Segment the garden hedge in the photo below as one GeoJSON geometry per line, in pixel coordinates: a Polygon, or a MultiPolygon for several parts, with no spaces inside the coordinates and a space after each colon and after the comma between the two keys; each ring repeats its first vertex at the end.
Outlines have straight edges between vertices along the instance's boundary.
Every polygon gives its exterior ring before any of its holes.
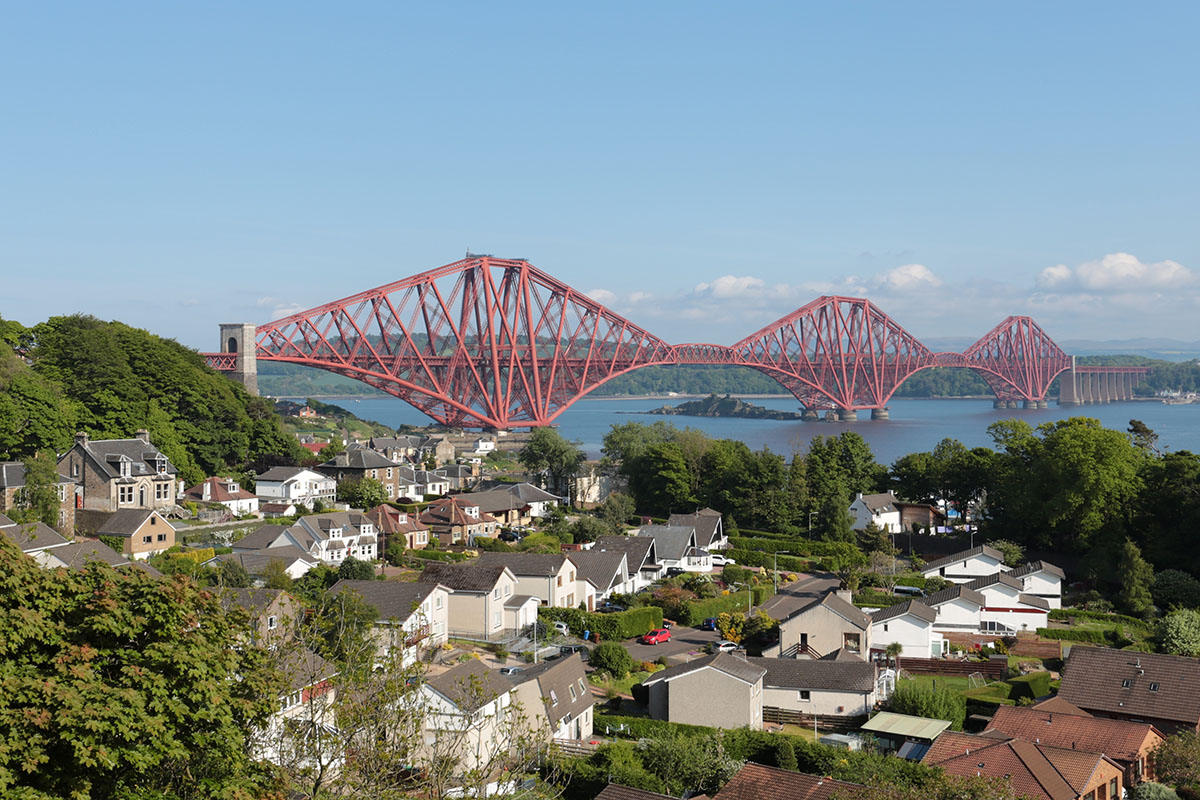
{"type": "Polygon", "coordinates": [[[1050,693],[1050,687],[1051,677],[1049,672],[1039,671],[1016,677],[1006,681],[1013,688],[1009,694],[1010,699],[1017,701],[1024,697],[1030,698],[1035,700],[1050,693]]]}
{"type": "Polygon", "coordinates": [[[544,607],[539,609],[539,619],[550,622],[566,621],[572,634],[580,637],[586,631],[596,632],[602,641],[623,640],[640,636],[651,630],[662,627],[663,623],[662,611],[659,607],[648,606],[632,609],[627,611],[603,614],[585,611],[575,608],[556,608],[544,607]]]}
{"type": "Polygon", "coordinates": [[[799,557],[782,555],[776,556],[769,552],[739,548],[734,548],[726,551],[727,555],[735,559],[738,565],[744,566],[763,567],[770,569],[777,565],[781,571],[803,572],[812,569],[815,563],[808,559],[799,557]]]}
{"type": "Polygon", "coordinates": [[[1041,638],[1103,645],[1121,648],[1131,643],[1124,635],[1123,632],[1115,628],[1107,629],[1057,629],[1039,628],[1035,631],[1041,638]]]}

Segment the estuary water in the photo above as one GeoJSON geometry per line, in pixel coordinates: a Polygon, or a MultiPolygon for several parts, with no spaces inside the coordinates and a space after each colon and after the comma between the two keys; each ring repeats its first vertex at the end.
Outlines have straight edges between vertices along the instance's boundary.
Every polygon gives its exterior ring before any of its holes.
{"type": "MultiPolygon", "coordinates": [[[[879,463],[889,464],[906,453],[930,450],[944,437],[956,438],[969,447],[993,445],[985,429],[1000,419],[1021,418],[1033,426],[1077,415],[1097,418],[1106,427],[1125,431],[1130,419],[1139,419],[1159,434],[1159,447],[1200,452],[1200,404],[1168,406],[1158,401],[1133,401],[1065,408],[1052,405],[1046,409],[994,409],[989,399],[894,399],[889,406],[890,420],[869,420],[869,412],[859,412],[866,418],[853,422],[815,422],[649,415],[641,412],[666,404],[677,405],[687,398],[598,398],[580,400],[558,417],[559,430],[566,438],[579,441],[590,457],[599,457],[603,437],[613,425],[636,421],[650,423],[661,419],[680,427],[696,427],[712,437],[741,440],[754,450],[766,447],[786,456],[803,449],[815,435],[835,435],[845,430],[857,431],[871,446],[879,463]]],[[[360,418],[375,420],[389,426],[428,424],[429,419],[409,404],[392,397],[330,397],[323,400],[345,407],[360,418]]],[[[798,403],[790,396],[748,398],[751,403],[773,409],[799,411],[798,403]]]]}

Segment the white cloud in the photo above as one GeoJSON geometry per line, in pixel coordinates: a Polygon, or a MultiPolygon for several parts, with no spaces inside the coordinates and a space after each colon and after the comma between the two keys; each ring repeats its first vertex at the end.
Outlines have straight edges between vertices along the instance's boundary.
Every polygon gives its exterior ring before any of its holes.
{"type": "Polygon", "coordinates": [[[1042,289],[1068,290],[1098,292],[1128,292],[1143,293],[1148,290],[1176,289],[1194,285],[1197,278],[1192,271],[1175,261],[1143,262],[1130,253],[1117,252],[1106,255],[1100,259],[1084,262],[1073,269],[1061,264],[1043,269],[1037,278],[1036,285],[1042,289]]]}
{"type": "Polygon", "coordinates": [[[276,305],[270,312],[270,320],[274,321],[306,310],[304,306],[295,303],[289,304],[276,305]]]}
{"type": "Polygon", "coordinates": [[[910,264],[897,267],[875,276],[874,283],[878,286],[901,292],[940,286],[944,283],[938,278],[926,266],[919,264],[910,264]]]}
{"type": "Polygon", "coordinates": [[[604,305],[613,305],[617,300],[617,295],[609,290],[603,289],[594,289],[584,293],[590,298],[604,305]]]}
{"type": "Polygon", "coordinates": [[[1063,285],[1070,282],[1073,276],[1071,269],[1065,265],[1061,264],[1049,267],[1042,270],[1037,277],[1035,283],[1037,287],[1048,289],[1063,285]]]}
{"type": "Polygon", "coordinates": [[[700,283],[695,288],[695,294],[706,294],[716,298],[731,298],[749,295],[759,295],[766,285],[762,279],[751,276],[740,276],[726,275],[715,279],[711,282],[700,283]]]}

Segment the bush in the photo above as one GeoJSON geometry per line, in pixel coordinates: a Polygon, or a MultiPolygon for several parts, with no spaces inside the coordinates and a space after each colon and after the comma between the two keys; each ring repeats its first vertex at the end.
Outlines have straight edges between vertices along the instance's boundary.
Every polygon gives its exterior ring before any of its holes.
{"type": "Polygon", "coordinates": [[[623,738],[635,739],[668,737],[678,735],[713,735],[717,730],[711,727],[681,724],[641,717],[634,717],[609,714],[605,712],[595,712],[593,720],[594,730],[598,733],[602,732],[623,738]],[[620,726],[624,726],[624,730],[614,730],[620,726]]]}
{"type": "Polygon", "coordinates": [[[617,641],[608,641],[600,644],[591,651],[589,658],[589,665],[597,671],[605,671],[617,679],[622,679],[629,675],[633,668],[634,664],[633,658],[623,646],[617,641]]]}
{"type": "Polygon", "coordinates": [[[722,613],[730,613],[745,612],[752,597],[751,593],[743,590],[735,593],[707,600],[698,600],[688,601],[682,605],[680,617],[676,621],[683,625],[692,626],[698,625],[706,619],[716,617],[722,613]]]}
{"type": "Polygon", "coordinates": [[[567,623],[572,634],[582,636],[585,631],[595,632],[604,640],[623,640],[640,636],[651,630],[663,627],[663,610],[654,606],[647,606],[616,613],[602,614],[567,608],[539,608],[539,618],[551,622],[563,621],[567,623]]]}
{"type": "Polygon", "coordinates": [[[1127,796],[1129,800],[1179,800],[1179,796],[1173,789],[1166,785],[1154,782],[1145,782],[1131,788],[1127,796]]]}
{"type": "Polygon", "coordinates": [[[949,689],[937,688],[908,681],[900,681],[888,703],[889,710],[898,713],[949,721],[953,730],[961,730],[966,717],[966,700],[962,693],[949,689]]]}
{"type": "Polygon", "coordinates": [[[1051,677],[1049,672],[1034,672],[1029,674],[1009,679],[1008,684],[1013,688],[1008,697],[1018,701],[1023,698],[1036,699],[1050,694],[1050,685],[1051,677]]]}
{"type": "Polygon", "coordinates": [[[1101,629],[1055,629],[1039,628],[1035,631],[1041,638],[1094,644],[1113,647],[1119,649],[1132,643],[1119,628],[1101,629]]]}
{"type": "Polygon", "coordinates": [[[1161,608],[1167,609],[1174,607],[1192,608],[1200,607],[1200,581],[1188,573],[1175,569],[1167,569],[1157,574],[1151,591],[1154,601],[1161,608]]]}

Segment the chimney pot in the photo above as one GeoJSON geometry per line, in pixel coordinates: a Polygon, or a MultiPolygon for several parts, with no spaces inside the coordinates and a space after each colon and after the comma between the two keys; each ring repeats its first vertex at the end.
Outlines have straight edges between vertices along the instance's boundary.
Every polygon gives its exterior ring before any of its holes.
{"type": "Polygon", "coordinates": [[[140,439],[146,443],[150,443],[150,435],[148,429],[139,429],[136,433],[136,438],[140,439]]]}
{"type": "Polygon", "coordinates": [[[83,431],[80,431],[75,434],[74,439],[75,443],[85,445],[87,444],[89,438],[87,432],[83,431]]]}

